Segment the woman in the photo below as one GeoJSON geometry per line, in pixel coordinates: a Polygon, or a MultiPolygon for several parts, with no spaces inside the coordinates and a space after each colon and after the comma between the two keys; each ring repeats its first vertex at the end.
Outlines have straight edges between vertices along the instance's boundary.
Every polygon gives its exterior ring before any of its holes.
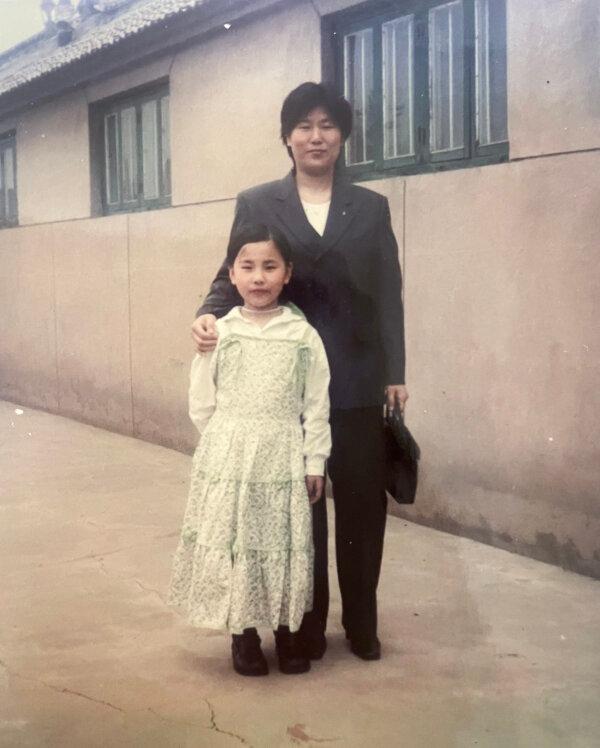
{"type": "MultiPolygon", "coordinates": [[[[408,396],[404,381],[404,339],[400,273],[397,245],[392,231],[387,199],[372,191],[346,182],[335,172],[341,149],[351,130],[352,116],[350,104],[323,84],[303,83],[286,96],[281,112],[281,136],[295,167],[284,179],[250,188],[238,196],[232,232],[247,222],[272,223],[284,233],[293,248],[294,272],[286,297],[300,307],[323,339],[331,370],[331,422],[333,446],[328,468],[332,482],[335,511],[337,569],[343,606],[342,622],[353,653],[365,660],[379,659],[381,652],[377,631],[376,590],[380,571],[386,515],[386,498],[383,486],[383,441],[382,406],[385,394],[388,405],[403,410],[408,396]]],[[[312,659],[321,658],[326,648],[325,630],[328,609],[326,501],[313,506],[313,525],[315,548],[315,590],[313,611],[305,615],[301,630],[307,654],[312,659]]],[[[199,352],[211,350],[216,344],[215,321],[240,302],[223,263],[191,330],[199,352]]]]}

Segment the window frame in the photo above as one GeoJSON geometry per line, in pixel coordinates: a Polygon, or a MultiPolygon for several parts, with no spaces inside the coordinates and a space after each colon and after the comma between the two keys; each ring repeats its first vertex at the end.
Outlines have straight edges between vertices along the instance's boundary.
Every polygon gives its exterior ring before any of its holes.
{"type": "Polygon", "coordinates": [[[169,97],[170,110],[170,92],[168,80],[164,79],[107,98],[90,105],[90,139],[92,182],[92,212],[96,215],[110,215],[161,209],[172,205],[170,114],[169,110],[169,135],[168,151],[169,157],[168,192],[166,188],[162,165],[164,156],[162,129],[162,98],[169,97]],[[137,197],[133,200],[127,201],[123,200],[123,189],[124,183],[122,170],[121,145],[122,132],[120,123],[117,128],[118,178],[119,200],[115,203],[108,202],[107,183],[107,163],[105,118],[114,114],[119,122],[119,113],[129,108],[135,108],[136,142],[135,150],[137,170],[137,197]],[[158,198],[148,198],[144,196],[144,176],[142,106],[151,101],[156,102],[156,146],[158,198]]]}
{"type": "MultiPolygon", "coordinates": [[[[350,178],[358,180],[385,178],[389,176],[428,173],[500,163],[509,160],[509,140],[480,146],[476,138],[476,95],[475,0],[463,0],[464,116],[464,139],[463,154],[430,151],[429,12],[432,8],[448,4],[451,0],[394,0],[369,2],[325,16],[322,20],[323,60],[323,80],[333,80],[339,93],[344,94],[344,36],[369,28],[373,31],[374,101],[374,160],[368,163],[347,164],[345,149],[343,155],[346,172],[350,178]],[[414,15],[413,44],[413,154],[384,159],[383,49],[382,34],[383,23],[409,15],[414,15]]],[[[506,37],[500,51],[503,56],[501,62],[506,70],[506,37]]],[[[506,20],[506,2],[503,14],[506,20]]]]}
{"type": "MultiPolygon", "coordinates": [[[[15,210],[14,215],[4,216],[0,215],[0,229],[14,227],[19,225],[18,216],[18,197],[17,164],[16,131],[15,129],[0,133],[0,170],[3,170],[5,161],[5,152],[11,149],[13,162],[13,174],[15,201],[15,210]]],[[[3,172],[0,177],[4,185],[7,177],[3,172]]],[[[6,201],[5,188],[2,192],[2,200],[6,201]]]]}

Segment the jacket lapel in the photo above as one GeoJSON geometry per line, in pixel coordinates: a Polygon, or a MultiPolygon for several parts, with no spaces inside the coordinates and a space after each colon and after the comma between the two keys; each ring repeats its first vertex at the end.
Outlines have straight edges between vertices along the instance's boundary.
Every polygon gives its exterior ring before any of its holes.
{"type": "Polygon", "coordinates": [[[307,219],[298,194],[293,173],[291,172],[279,182],[275,195],[275,209],[280,219],[301,244],[319,257],[334,246],[348,229],[359,207],[354,198],[351,184],[339,176],[334,181],[331,204],[323,237],[319,236],[307,219]]]}
{"type": "Polygon", "coordinates": [[[355,203],[351,184],[339,176],[334,182],[332,194],[332,199],[327,222],[321,243],[323,253],[329,250],[338,242],[349,227],[354,218],[357,211],[358,207],[355,203]]]}
{"type": "Polygon", "coordinates": [[[298,194],[293,174],[291,172],[279,182],[275,195],[275,210],[280,219],[301,245],[314,251],[315,245],[321,239],[307,219],[298,194]]]}

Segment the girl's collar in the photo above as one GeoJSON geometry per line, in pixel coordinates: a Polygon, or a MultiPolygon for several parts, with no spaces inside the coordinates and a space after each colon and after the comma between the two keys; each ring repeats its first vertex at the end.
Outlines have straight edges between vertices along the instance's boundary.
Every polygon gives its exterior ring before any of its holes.
{"type": "Polygon", "coordinates": [[[240,307],[241,312],[244,317],[244,312],[246,312],[248,316],[267,316],[269,313],[276,317],[276,314],[280,314],[283,308],[281,305],[268,309],[260,309],[254,310],[247,308],[245,305],[240,307]]]}
{"type": "MultiPolygon", "coordinates": [[[[298,318],[303,319],[304,317],[298,308],[293,305],[284,304],[279,307],[281,311],[270,319],[267,324],[283,321],[288,321],[292,318],[298,318]]],[[[231,319],[240,319],[247,323],[252,324],[252,320],[242,314],[242,306],[236,306],[223,318],[224,320],[231,319]]]]}

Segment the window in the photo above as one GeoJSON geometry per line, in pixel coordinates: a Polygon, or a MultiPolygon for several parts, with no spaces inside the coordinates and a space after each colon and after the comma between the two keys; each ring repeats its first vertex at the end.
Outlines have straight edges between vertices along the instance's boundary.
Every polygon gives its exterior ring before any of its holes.
{"type": "Polygon", "coordinates": [[[16,155],[15,132],[0,135],[0,227],[15,226],[18,222],[17,200],[16,189],[16,155]]]}
{"type": "Polygon", "coordinates": [[[109,100],[93,106],[91,112],[93,178],[102,213],[126,212],[150,209],[169,205],[171,192],[169,101],[169,93],[166,85],[109,100]]]}
{"type": "Polygon", "coordinates": [[[336,79],[340,90],[352,104],[354,120],[353,131],[345,146],[345,160],[350,174],[380,176],[387,173],[413,173],[495,162],[508,159],[506,86],[506,21],[505,0],[454,0],[450,2],[405,0],[393,2],[374,2],[328,17],[325,28],[331,42],[336,79]]]}

